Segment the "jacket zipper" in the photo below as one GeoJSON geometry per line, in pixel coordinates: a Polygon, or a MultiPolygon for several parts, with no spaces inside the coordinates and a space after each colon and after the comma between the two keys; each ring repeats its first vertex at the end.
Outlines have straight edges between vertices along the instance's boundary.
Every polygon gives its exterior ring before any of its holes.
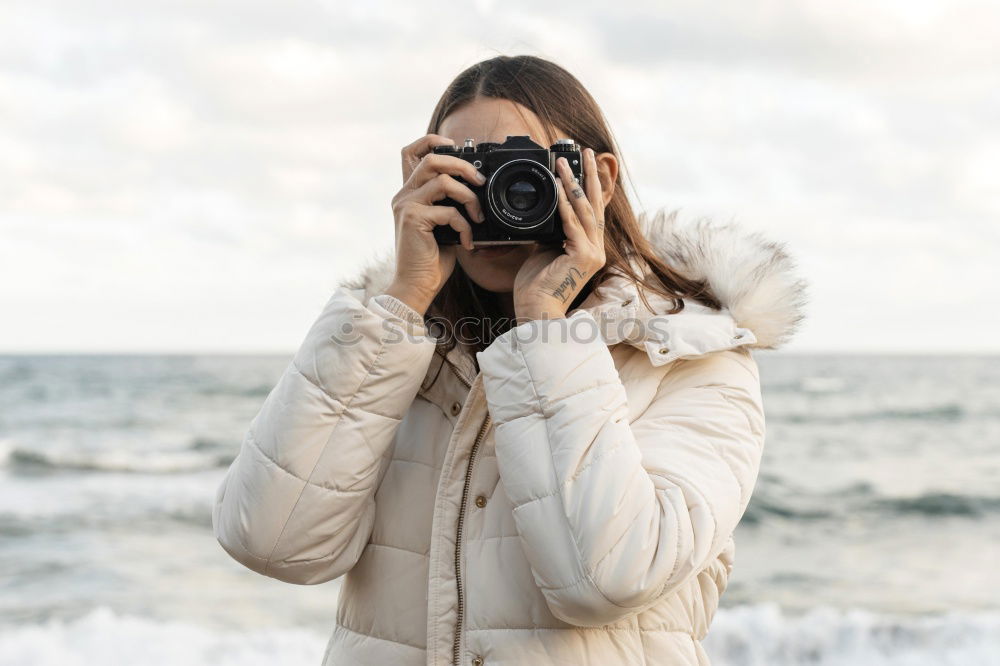
{"type": "Polygon", "coordinates": [[[464,615],[464,593],[460,566],[463,528],[465,513],[475,457],[490,422],[491,418],[488,414],[480,429],[471,451],[469,463],[466,473],[457,528],[455,555],[456,581],[458,598],[458,606],[455,636],[453,647],[453,663],[459,665],[461,637],[464,615]]]}
{"type": "MultiPolygon", "coordinates": [[[[461,552],[465,513],[466,509],[473,468],[477,453],[491,420],[491,416],[488,412],[477,435],[470,453],[469,463],[466,472],[457,526],[455,556],[456,581],[458,604],[455,634],[453,645],[453,665],[460,665],[461,638],[464,616],[464,592],[461,574],[461,552]]],[[[471,388],[471,384],[452,366],[455,375],[465,384],[467,388],[471,388]]]]}

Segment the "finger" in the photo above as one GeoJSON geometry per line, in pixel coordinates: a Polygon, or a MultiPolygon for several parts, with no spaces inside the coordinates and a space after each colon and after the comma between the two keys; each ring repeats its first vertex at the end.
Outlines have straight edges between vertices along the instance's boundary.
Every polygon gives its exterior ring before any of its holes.
{"type": "Polygon", "coordinates": [[[424,136],[409,144],[402,149],[402,154],[418,160],[427,154],[431,153],[434,147],[444,145],[449,145],[454,146],[454,142],[451,138],[441,135],[432,133],[424,136]]]}
{"type": "Polygon", "coordinates": [[[485,219],[479,199],[473,191],[466,185],[457,181],[451,176],[447,174],[440,174],[435,177],[413,192],[414,200],[429,205],[448,197],[457,202],[464,205],[469,214],[470,219],[480,222],[485,219]]]}
{"type": "Polygon", "coordinates": [[[454,145],[454,141],[448,137],[432,133],[424,136],[409,144],[401,149],[401,153],[403,177],[403,183],[407,182],[412,172],[419,163],[422,157],[432,151],[435,146],[442,145],[454,145]]]}
{"type": "Polygon", "coordinates": [[[567,194],[577,217],[591,242],[596,242],[597,237],[595,215],[592,207],[580,184],[576,180],[565,157],[560,157],[557,161],[557,167],[560,171],[560,175],[567,190],[567,194]]]}
{"type": "Polygon", "coordinates": [[[594,242],[604,248],[604,187],[601,183],[601,176],[597,169],[597,155],[592,148],[587,148],[584,152],[583,160],[584,178],[584,187],[587,191],[587,197],[590,201],[590,206],[594,212],[594,242]]]}
{"type": "Polygon", "coordinates": [[[424,156],[412,174],[409,183],[414,190],[439,174],[444,173],[461,178],[466,182],[478,187],[485,184],[486,178],[473,164],[456,156],[430,153],[424,156]]]}
{"type": "Polygon", "coordinates": [[[595,151],[588,147],[584,152],[584,186],[595,214],[595,227],[598,234],[598,238],[603,237],[604,227],[604,203],[603,190],[598,171],[595,151]]]}
{"type": "Polygon", "coordinates": [[[562,178],[557,178],[558,202],[558,207],[559,213],[563,222],[563,229],[568,241],[578,243],[589,241],[589,238],[586,233],[577,217],[569,200],[564,187],[562,178]]]}
{"type": "Polygon", "coordinates": [[[435,226],[449,226],[456,230],[459,234],[461,245],[470,251],[474,248],[472,228],[469,223],[454,207],[446,206],[429,205],[423,206],[419,216],[435,226]]]}
{"type": "Polygon", "coordinates": [[[583,152],[584,174],[584,186],[588,199],[596,212],[598,205],[603,205],[602,187],[597,168],[596,159],[596,155],[592,149],[586,148],[583,152]]]}

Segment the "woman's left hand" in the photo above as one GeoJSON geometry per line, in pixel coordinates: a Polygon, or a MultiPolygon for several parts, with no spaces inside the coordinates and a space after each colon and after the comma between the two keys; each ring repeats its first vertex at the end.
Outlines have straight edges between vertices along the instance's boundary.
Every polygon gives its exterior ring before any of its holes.
{"type": "Polygon", "coordinates": [[[586,193],[576,181],[565,158],[561,157],[556,162],[559,208],[566,240],[561,249],[541,244],[523,264],[515,278],[514,293],[515,314],[518,322],[545,318],[549,319],[565,317],[568,307],[589,280],[606,263],[604,233],[604,197],[593,150],[587,147],[582,154],[586,193]],[[568,193],[564,184],[570,184],[568,193]]]}

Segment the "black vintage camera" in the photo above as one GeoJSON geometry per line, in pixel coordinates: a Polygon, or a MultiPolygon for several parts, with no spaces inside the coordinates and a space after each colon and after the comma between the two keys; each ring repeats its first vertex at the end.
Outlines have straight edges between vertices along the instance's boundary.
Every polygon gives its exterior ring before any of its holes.
{"type": "MultiPolygon", "coordinates": [[[[473,147],[473,139],[466,139],[464,147],[450,146],[435,146],[433,153],[455,156],[472,163],[488,179],[483,186],[467,182],[459,176],[453,177],[467,186],[478,196],[486,221],[478,223],[471,220],[464,205],[448,197],[433,203],[454,206],[470,224],[473,232],[473,242],[477,245],[560,242],[566,239],[557,206],[556,161],[558,157],[566,157],[573,175],[583,184],[583,169],[581,152],[572,139],[560,139],[548,149],[533,142],[529,136],[507,136],[505,143],[483,142],[473,147]]],[[[436,226],[433,233],[439,244],[460,244],[459,233],[450,226],[436,226]]]]}

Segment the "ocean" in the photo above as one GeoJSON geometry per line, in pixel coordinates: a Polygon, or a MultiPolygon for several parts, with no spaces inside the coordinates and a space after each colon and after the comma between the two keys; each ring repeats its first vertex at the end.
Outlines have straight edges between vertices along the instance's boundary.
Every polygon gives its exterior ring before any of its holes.
{"type": "MultiPolygon", "coordinates": [[[[137,665],[318,665],[334,621],[339,581],[316,586],[292,586],[248,571],[224,554],[211,531],[211,506],[217,486],[238,449],[247,426],[291,356],[0,356],[0,664],[14,666],[137,665]]],[[[705,645],[715,666],[850,666],[1000,665],[1000,357],[947,356],[809,355],[757,351],[767,415],[766,451],[752,502],[736,533],[736,566],[705,645]]]]}

